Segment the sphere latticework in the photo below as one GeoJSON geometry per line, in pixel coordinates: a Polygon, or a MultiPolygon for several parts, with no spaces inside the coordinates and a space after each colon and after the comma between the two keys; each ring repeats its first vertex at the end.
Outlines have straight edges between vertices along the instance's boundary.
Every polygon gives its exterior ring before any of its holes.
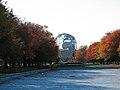
{"type": "Polygon", "coordinates": [[[59,57],[62,62],[70,62],[68,61],[72,60],[74,54],[77,46],[77,43],[75,39],[72,35],[64,33],[61,34],[60,34],[56,37],[56,41],[59,46],[59,57]]]}

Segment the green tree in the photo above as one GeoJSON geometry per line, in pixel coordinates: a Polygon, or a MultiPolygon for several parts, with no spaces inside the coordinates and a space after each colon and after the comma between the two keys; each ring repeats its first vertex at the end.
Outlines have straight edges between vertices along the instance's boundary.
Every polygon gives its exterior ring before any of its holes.
{"type": "Polygon", "coordinates": [[[1,48],[0,52],[0,56],[2,56],[2,58],[4,61],[4,67],[7,68],[7,64],[8,60],[10,57],[9,53],[10,55],[10,53],[12,41],[15,34],[15,30],[19,20],[18,19],[17,17],[13,15],[12,10],[10,10],[4,5],[2,0],[0,0],[0,48],[1,48]]]}

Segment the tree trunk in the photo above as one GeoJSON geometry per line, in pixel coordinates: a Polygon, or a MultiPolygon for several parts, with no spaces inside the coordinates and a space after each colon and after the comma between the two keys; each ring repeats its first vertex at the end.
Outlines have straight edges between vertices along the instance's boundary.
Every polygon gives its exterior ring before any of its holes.
{"type": "Polygon", "coordinates": [[[26,57],[27,56],[24,56],[23,61],[23,67],[26,67],[27,66],[26,57]]]}
{"type": "Polygon", "coordinates": [[[7,63],[7,58],[3,57],[4,64],[4,68],[8,68],[7,63]]]}
{"type": "Polygon", "coordinates": [[[5,61],[4,59],[4,68],[8,68],[7,63],[6,59],[5,61]]]}
{"type": "Polygon", "coordinates": [[[15,68],[15,62],[13,60],[12,64],[12,68],[15,68]]]}

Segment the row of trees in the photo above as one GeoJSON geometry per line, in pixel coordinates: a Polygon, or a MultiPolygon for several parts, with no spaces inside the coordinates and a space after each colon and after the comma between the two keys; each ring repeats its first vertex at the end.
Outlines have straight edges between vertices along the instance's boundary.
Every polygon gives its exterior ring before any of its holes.
{"type": "Polygon", "coordinates": [[[111,63],[115,63],[119,64],[120,60],[119,56],[120,58],[120,29],[118,30],[116,30],[112,32],[106,33],[105,36],[102,37],[100,41],[101,42],[96,42],[92,43],[89,47],[85,46],[80,47],[76,52],[75,57],[75,62],[84,62],[82,61],[86,62],[89,61],[87,62],[99,63],[103,64],[101,63],[108,63],[106,64],[111,63]]]}
{"type": "Polygon", "coordinates": [[[55,40],[52,35],[53,34],[49,32],[45,29],[49,28],[47,26],[43,26],[29,22],[23,22],[14,15],[13,14],[12,10],[8,10],[10,9],[6,7],[6,6],[2,0],[0,0],[0,57],[4,62],[4,67],[7,68],[8,66],[8,65],[12,67],[17,67],[15,66],[21,67],[41,65],[48,63],[56,62],[55,61],[58,55],[58,47],[55,42],[55,40]]]}

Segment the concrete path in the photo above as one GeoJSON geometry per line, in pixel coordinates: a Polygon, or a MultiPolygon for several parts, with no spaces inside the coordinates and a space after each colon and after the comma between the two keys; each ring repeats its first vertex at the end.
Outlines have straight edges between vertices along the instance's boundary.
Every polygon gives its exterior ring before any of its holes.
{"type": "Polygon", "coordinates": [[[35,74],[22,78],[16,78],[7,82],[1,83],[0,86],[0,90],[120,90],[120,69],[92,69],[86,68],[88,69],[82,68],[72,68],[68,69],[60,69],[47,72],[35,74]]]}

